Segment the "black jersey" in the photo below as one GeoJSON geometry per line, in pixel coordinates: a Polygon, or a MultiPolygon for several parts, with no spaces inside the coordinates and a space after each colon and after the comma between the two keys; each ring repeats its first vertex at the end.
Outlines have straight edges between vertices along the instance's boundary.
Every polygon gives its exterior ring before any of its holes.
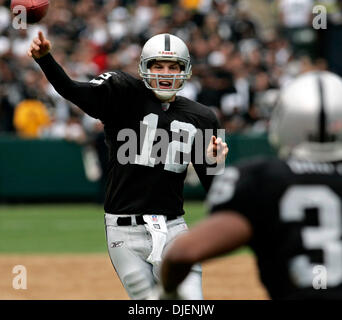
{"type": "Polygon", "coordinates": [[[342,163],[314,163],[292,159],[285,161],[277,159],[263,159],[259,158],[252,161],[246,162],[234,167],[225,168],[225,173],[215,179],[207,199],[213,213],[222,210],[229,210],[238,212],[248,218],[253,230],[253,235],[249,244],[256,254],[261,280],[267,289],[271,298],[276,299],[342,298],[342,163]]]}
{"type": "Polygon", "coordinates": [[[218,122],[214,112],[207,107],[180,96],[176,97],[175,101],[169,104],[162,104],[160,100],[156,98],[153,92],[144,85],[143,81],[135,78],[126,73],[118,71],[105,73],[87,83],[83,83],[71,80],[50,54],[37,60],[48,79],[58,92],[91,116],[100,119],[104,124],[106,143],[109,149],[109,166],[105,202],[105,212],[116,214],[152,214],[183,215],[183,189],[188,163],[191,161],[205,189],[209,190],[213,175],[207,175],[207,170],[210,166],[206,164],[204,154],[206,149],[204,129],[210,129],[215,136],[218,126],[218,122]],[[196,138],[202,138],[202,144],[197,142],[196,138]],[[202,154],[202,158],[197,155],[202,154]]]}

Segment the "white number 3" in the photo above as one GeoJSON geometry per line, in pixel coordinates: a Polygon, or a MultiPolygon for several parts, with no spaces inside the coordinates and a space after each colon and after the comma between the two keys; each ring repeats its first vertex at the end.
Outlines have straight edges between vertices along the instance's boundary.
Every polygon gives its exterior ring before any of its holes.
{"type": "MultiPolygon", "coordinates": [[[[305,210],[311,208],[317,208],[318,212],[318,226],[306,226],[301,231],[301,235],[304,248],[308,250],[317,249],[323,250],[323,263],[327,270],[327,286],[336,286],[342,282],[342,246],[341,237],[342,233],[341,210],[341,200],[329,187],[320,185],[314,186],[293,186],[287,190],[280,203],[280,217],[283,222],[300,222],[304,220],[305,216],[305,210]]],[[[301,254],[291,259],[289,267],[292,278],[295,284],[300,287],[306,287],[312,285],[312,272],[315,265],[311,263],[308,255],[301,254]]]]}

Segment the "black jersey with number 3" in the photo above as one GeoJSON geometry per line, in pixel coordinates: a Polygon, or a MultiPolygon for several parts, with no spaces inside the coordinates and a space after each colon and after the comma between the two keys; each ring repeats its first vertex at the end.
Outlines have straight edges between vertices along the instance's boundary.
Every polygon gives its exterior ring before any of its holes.
{"type": "Polygon", "coordinates": [[[205,134],[204,130],[211,129],[215,135],[218,128],[218,122],[214,113],[207,107],[178,95],[170,105],[162,105],[151,90],[146,88],[142,80],[137,79],[123,72],[118,71],[105,73],[88,83],[84,83],[71,80],[50,54],[36,60],[53,86],[62,96],[75,104],[92,117],[99,119],[103,122],[106,140],[109,150],[109,168],[105,202],[105,212],[116,214],[150,214],[183,215],[183,190],[187,164],[191,161],[205,189],[209,190],[213,175],[206,175],[208,166],[205,161],[204,154],[206,147],[204,141],[205,134]],[[198,136],[203,137],[202,144],[196,144],[198,136]],[[197,157],[200,152],[203,157],[197,157]],[[157,129],[165,130],[160,133],[157,129]]]}
{"type": "Polygon", "coordinates": [[[342,163],[315,163],[290,159],[286,161],[275,159],[263,159],[260,158],[226,169],[224,174],[215,178],[208,197],[212,212],[227,210],[238,212],[248,218],[253,230],[253,235],[249,244],[256,254],[261,279],[268,291],[271,298],[280,299],[288,298],[292,299],[328,298],[342,298],[342,163]]]}

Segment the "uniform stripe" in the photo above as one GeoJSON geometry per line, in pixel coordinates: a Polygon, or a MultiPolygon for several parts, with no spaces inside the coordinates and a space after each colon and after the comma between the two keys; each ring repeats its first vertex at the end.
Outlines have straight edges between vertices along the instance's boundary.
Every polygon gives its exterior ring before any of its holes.
{"type": "Polygon", "coordinates": [[[165,36],[165,51],[170,51],[170,36],[171,35],[167,34],[165,36]]]}
{"type": "Polygon", "coordinates": [[[326,114],[324,97],[324,93],[322,80],[319,76],[318,78],[319,96],[320,111],[319,112],[319,142],[326,142],[327,138],[326,125],[326,114]]]}

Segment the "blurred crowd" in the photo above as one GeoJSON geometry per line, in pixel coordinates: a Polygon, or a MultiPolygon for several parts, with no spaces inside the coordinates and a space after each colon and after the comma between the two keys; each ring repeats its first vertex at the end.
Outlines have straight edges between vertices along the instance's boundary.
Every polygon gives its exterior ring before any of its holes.
{"type": "Polygon", "coordinates": [[[60,97],[47,81],[36,63],[25,55],[31,41],[41,29],[53,45],[52,51],[55,58],[64,68],[71,78],[81,81],[88,81],[104,71],[119,69],[137,76],[141,48],[147,39],[156,34],[165,32],[177,35],[186,42],[190,50],[193,69],[193,77],[179,94],[202,103],[214,109],[227,132],[258,133],[267,131],[270,113],[276,102],[279,89],[299,73],[315,69],[330,69],[341,74],[341,69],[337,55],[341,41],[334,41],[341,36],[341,0],[323,0],[318,2],[311,0],[162,0],[60,0],[50,1],[50,8],[47,15],[39,24],[29,25],[27,29],[13,29],[9,0],[0,0],[0,133],[12,133],[23,137],[67,139],[81,143],[97,139],[103,128],[100,122],[87,116],[72,104],[60,97]],[[328,14],[327,29],[313,29],[313,5],[323,4],[328,14]]]}

